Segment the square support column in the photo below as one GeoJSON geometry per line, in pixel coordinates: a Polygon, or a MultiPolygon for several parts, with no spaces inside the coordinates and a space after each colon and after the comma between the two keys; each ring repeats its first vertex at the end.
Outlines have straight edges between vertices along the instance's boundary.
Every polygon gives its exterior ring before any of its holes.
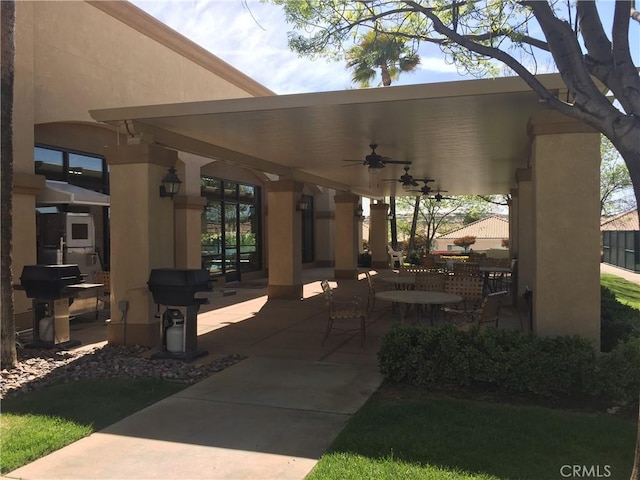
{"type": "Polygon", "coordinates": [[[301,273],[302,263],[302,213],[296,210],[296,204],[302,195],[303,185],[290,179],[285,179],[267,184],[268,212],[267,220],[268,224],[268,297],[272,299],[300,299],[303,295],[303,289],[301,273]]]}
{"type": "Polygon", "coordinates": [[[534,219],[534,206],[532,176],[531,169],[526,169],[518,169],[516,172],[516,179],[518,187],[517,204],[517,232],[518,241],[517,246],[518,256],[518,260],[515,297],[517,306],[524,307],[524,300],[523,295],[525,288],[533,289],[534,281],[535,252],[534,219]]]}
{"type": "MultiPolygon", "coordinates": [[[[45,188],[45,176],[16,172],[14,172],[13,181],[13,197],[12,201],[13,219],[12,246],[13,250],[12,261],[12,281],[14,285],[20,284],[20,276],[25,265],[32,265],[37,263],[36,227],[35,214],[37,194],[45,188]]],[[[15,326],[17,330],[23,330],[33,326],[33,300],[27,297],[24,291],[14,289],[14,310],[15,326]]]]}
{"type": "Polygon", "coordinates": [[[111,302],[112,321],[108,327],[108,343],[131,345],[138,344],[151,347],[160,345],[160,320],[154,317],[157,309],[147,285],[151,269],[158,268],[174,268],[174,204],[169,197],[161,198],[159,194],[159,186],[169,167],[174,166],[178,160],[176,152],[159,146],[140,143],[135,145],[111,146],[105,149],[107,161],[110,167],[111,233],[111,302]],[[127,301],[129,306],[123,322],[117,305],[122,301],[127,301]]]}
{"type": "Polygon", "coordinates": [[[534,242],[535,260],[533,294],[534,333],[541,335],[578,335],[593,340],[598,349],[600,340],[600,210],[599,199],[600,155],[600,134],[591,128],[552,110],[537,115],[530,120],[529,131],[533,140],[531,157],[534,206],[534,242]]]}
{"type": "Polygon", "coordinates": [[[198,269],[202,268],[202,250],[201,245],[202,223],[202,212],[206,203],[206,198],[198,196],[189,196],[181,195],[174,198],[175,218],[175,262],[176,268],[185,269],[198,269]]]}
{"type": "Polygon", "coordinates": [[[358,234],[357,229],[360,224],[360,219],[356,214],[360,200],[360,196],[344,192],[346,193],[336,193],[335,198],[336,221],[335,234],[335,262],[334,277],[337,279],[357,279],[358,234]]]}
{"type": "Polygon", "coordinates": [[[388,269],[390,266],[389,256],[387,248],[388,242],[388,222],[387,213],[390,205],[383,203],[377,203],[370,206],[370,218],[369,245],[372,251],[372,268],[381,269],[388,269]]]}

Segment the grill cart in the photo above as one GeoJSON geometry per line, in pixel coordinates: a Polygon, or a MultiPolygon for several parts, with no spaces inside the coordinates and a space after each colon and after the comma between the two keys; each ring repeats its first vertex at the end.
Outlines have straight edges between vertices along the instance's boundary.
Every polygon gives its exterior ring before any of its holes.
{"type": "Polygon", "coordinates": [[[202,304],[207,303],[207,299],[194,297],[197,292],[211,292],[209,273],[205,270],[191,269],[153,269],[150,273],[148,287],[152,294],[155,303],[165,307],[161,317],[161,336],[162,342],[161,351],[154,356],[154,358],[174,358],[189,361],[209,353],[197,350],[197,312],[202,304]]]}
{"type": "Polygon", "coordinates": [[[49,348],[53,347],[70,348],[81,343],[70,339],[69,314],[69,308],[75,297],[86,290],[98,288],[100,284],[85,284],[78,265],[72,264],[68,265],[24,265],[20,279],[22,288],[28,297],[33,299],[34,320],[33,327],[33,342],[27,346],[39,348],[49,348]]]}

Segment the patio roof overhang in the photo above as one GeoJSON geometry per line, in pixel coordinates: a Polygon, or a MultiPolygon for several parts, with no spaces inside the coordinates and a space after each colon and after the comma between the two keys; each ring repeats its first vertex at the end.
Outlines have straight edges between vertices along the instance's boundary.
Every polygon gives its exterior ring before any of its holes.
{"type": "MultiPolygon", "coordinates": [[[[89,113],[95,120],[121,127],[121,132],[132,131],[152,136],[156,143],[172,148],[294,179],[374,198],[393,195],[406,195],[399,182],[389,181],[371,182],[367,168],[361,163],[370,152],[369,143],[378,144],[377,153],[393,159],[411,161],[410,172],[414,177],[436,179],[430,186],[446,190],[450,194],[503,194],[515,187],[515,169],[528,166],[530,140],[527,133],[527,123],[532,114],[546,108],[531,89],[518,77],[275,96],[271,96],[93,110],[89,113]],[[342,160],[354,160],[353,165],[342,160]]],[[[558,74],[538,76],[543,85],[557,93],[565,88],[558,74]]],[[[388,164],[379,174],[380,179],[398,179],[403,172],[403,165],[388,164]]]]}

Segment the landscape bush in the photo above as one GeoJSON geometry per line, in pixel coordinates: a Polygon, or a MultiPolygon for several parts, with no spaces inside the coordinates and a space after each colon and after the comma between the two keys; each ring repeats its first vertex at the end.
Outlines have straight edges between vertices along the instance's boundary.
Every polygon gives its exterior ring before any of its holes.
{"type": "Polygon", "coordinates": [[[609,352],[598,353],[591,342],[578,336],[540,337],[523,335],[519,332],[489,328],[481,330],[460,331],[451,326],[432,328],[396,326],[385,335],[378,356],[380,370],[389,381],[419,386],[437,385],[442,386],[480,387],[501,393],[530,394],[543,397],[585,396],[619,402],[637,401],[640,390],[640,339],[633,339],[621,342],[609,352]]]}
{"type": "Polygon", "coordinates": [[[632,338],[636,338],[640,337],[640,311],[632,307],[619,302],[612,291],[602,285],[601,290],[601,350],[604,352],[610,352],[615,346],[632,338]]]}

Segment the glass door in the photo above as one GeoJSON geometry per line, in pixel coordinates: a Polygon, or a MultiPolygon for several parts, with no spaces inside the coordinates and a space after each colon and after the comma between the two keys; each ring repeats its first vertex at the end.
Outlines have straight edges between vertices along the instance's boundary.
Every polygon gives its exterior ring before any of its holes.
{"type": "Polygon", "coordinates": [[[238,271],[239,262],[238,227],[238,204],[232,203],[225,203],[225,210],[224,235],[224,242],[225,246],[224,253],[225,256],[224,261],[226,278],[229,281],[239,280],[238,271]]]}
{"type": "Polygon", "coordinates": [[[261,250],[261,210],[259,187],[224,180],[206,176],[201,176],[201,193],[207,200],[207,204],[203,212],[201,244],[202,250],[202,268],[207,269],[212,277],[224,275],[228,281],[240,280],[242,272],[260,271],[262,265],[261,250]]]}

